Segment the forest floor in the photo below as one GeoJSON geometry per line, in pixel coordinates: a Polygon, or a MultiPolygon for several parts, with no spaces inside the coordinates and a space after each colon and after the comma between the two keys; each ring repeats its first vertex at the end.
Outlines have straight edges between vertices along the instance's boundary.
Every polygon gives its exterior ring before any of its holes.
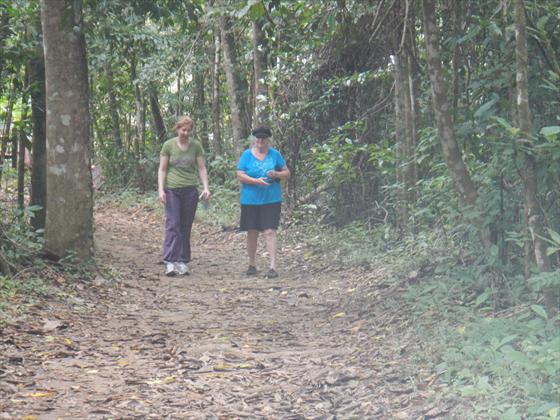
{"type": "MultiPolygon", "coordinates": [[[[409,419],[446,417],[446,409],[430,403],[437,391],[436,376],[417,359],[422,349],[403,298],[407,280],[396,280],[383,267],[353,268],[330,262],[295,242],[281,248],[278,280],[243,276],[246,265],[244,235],[196,222],[193,234],[193,258],[190,276],[165,277],[159,263],[162,234],[162,218],[145,206],[127,210],[107,205],[96,210],[96,254],[103,267],[114,267],[115,279],[108,275],[66,286],[72,293],[47,296],[26,308],[25,313],[0,325],[0,419],[209,419],[274,418],[291,419],[396,418],[409,419]]],[[[259,268],[264,271],[266,258],[259,254],[259,268]]]]}

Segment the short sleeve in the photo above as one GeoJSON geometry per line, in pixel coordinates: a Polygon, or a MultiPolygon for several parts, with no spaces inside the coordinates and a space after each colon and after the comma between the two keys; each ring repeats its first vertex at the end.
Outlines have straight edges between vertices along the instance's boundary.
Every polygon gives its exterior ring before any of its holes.
{"type": "Polygon", "coordinates": [[[275,169],[278,170],[279,170],[285,167],[286,166],[286,162],[280,152],[277,152],[275,169]]]}
{"type": "Polygon", "coordinates": [[[247,170],[248,162],[249,155],[248,155],[247,151],[246,151],[242,153],[242,154],[237,165],[237,170],[244,171],[246,171],[247,170]]]}
{"type": "Polygon", "coordinates": [[[169,157],[170,155],[170,146],[169,142],[165,142],[162,147],[160,154],[160,156],[165,156],[169,157]]]}
{"type": "Polygon", "coordinates": [[[197,142],[197,148],[196,152],[195,157],[204,157],[204,149],[201,143],[197,142]]]}

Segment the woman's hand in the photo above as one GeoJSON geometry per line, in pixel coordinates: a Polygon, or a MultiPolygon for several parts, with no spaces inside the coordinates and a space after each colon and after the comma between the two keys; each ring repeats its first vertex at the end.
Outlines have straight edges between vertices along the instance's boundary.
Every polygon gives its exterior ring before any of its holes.
{"type": "Polygon", "coordinates": [[[279,170],[273,170],[267,171],[267,175],[269,179],[275,180],[276,182],[288,179],[290,177],[290,173],[289,169],[285,166],[279,170]]]}
{"type": "Polygon", "coordinates": [[[269,186],[271,184],[266,181],[266,178],[260,177],[262,178],[255,178],[255,182],[253,182],[257,185],[265,186],[269,186]]]}
{"type": "Polygon", "coordinates": [[[199,199],[206,201],[207,201],[211,198],[211,194],[209,190],[208,189],[204,189],[201,194],[200,193],[199,199]]]}
{"type": "Polygon", "coordinates": [[[166,196],[165,191],[161,190],[159,192],[159,199],[161,203],[166,204],[166,196]]]}
{"type": "Polygon", "coordinates": [[[245,171],[237,170],[236,175],[237,173],[237,179],[241,182],[247,184],[251,184],[265,186],[269,186],[271,183],[266,181],[270,179],[265,177],[255,178],[251,177],[244,172],[245,171]]]}

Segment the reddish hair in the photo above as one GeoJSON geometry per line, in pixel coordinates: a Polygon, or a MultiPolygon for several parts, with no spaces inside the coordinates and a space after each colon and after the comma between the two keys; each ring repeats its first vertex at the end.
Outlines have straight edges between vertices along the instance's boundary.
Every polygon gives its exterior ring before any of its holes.
{"type": "Polygon", "coordinates": [[[194,126],[194,123],[192,119],[190,117],[186,116],[183,116],[179,117],[175,125],[175,129],[176,131],[181,127],[186,126],[190,126],[191,130],[194,126]]]}

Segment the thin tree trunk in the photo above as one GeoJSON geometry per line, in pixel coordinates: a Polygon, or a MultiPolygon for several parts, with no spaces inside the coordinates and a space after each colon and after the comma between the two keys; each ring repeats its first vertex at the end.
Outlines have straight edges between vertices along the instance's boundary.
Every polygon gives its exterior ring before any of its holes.
{"type": "Polygon", "coordinates": [[[123,145],[120,128],[120,121],[116,96],[114,93],[114,79],[113,75],[112,64],[109,57],[105,63],[105,73],[107,80],[107,93],[109,100],[109,112],[111,119],[111,132],[113,141],[117,150],[120,151],[123,149],[123,145]]]}
{"type": "Polygon", "coordinates": [[[137,185],[143,190],[145,188],[142,175],[141,154],[141,144],[144,144],[145,133],[144,110],[144,105],[142,96],[139,85],[136,83],[134,87],[136,115],[135,118],[135,133],[133,143],[135,160],[137,185]]]}
{"type": "MultiPolygon", "coordinates": [[[[143,97],[139,83],[135,82],[133,86],[135,102],[135,129],[134,154],[136,159],[139,160],[141,156],[141,149],[140,145],[144,143],[145,135],[145,114],[143,97]]],[[[137,76],[136,71],[136,57],[131,57],[131,76],[134,81],[137,76]]]]}
{"type": "Polygon", "coordinates": [[[178,118],[182,115],[183,103],[183,95],[181,89],[182,85],[181,81],[182,81],[183,74],[182,69],[180,69],[177,74],[177,109],[176,107],[175,114],[176,118],[178,118]]]}
{"type": "Polygon", "coordinates": [[[167,133],[159,104],[157,93],[154,87],[151,87],[149,92],[150,106],[152,116],[154,124],[155,132],[158,143],[163,144],[167,137],[167,133]]]}
{"type": "Polygon", "coordinates": [[[395,81],[395,102],[397,165],[396,175],[400,186],[399,223],[401,232],[407,228],[409,214],[409,209],[415,198],[414,188],[415,184],[415,153],[416,135],[412,78],[410,66],[411,46],[410,21],[414,21],[409,16],[410,10],[408,2],[395,9],[396,19],[402,21],[399,31],[395,31],[393,42],[396,53],[394,57],[395,81]]]}
{"type": "Polygon", "coordinates": [[[255,126],[262,125],[270,125],[268,93],[268,89],[265,76],[267,64],[267,47],[262,27],[262,22],[259,20],[254,20],[252,26],[253,31],[252,35],[253,47],[254,81],[254,124],[255,126]]]}
{"type": "MultiPolygon", "coordinates": [[[[19,135],[18,162],[17,166],[18,174],[18,209],[23,210],[25,207],[25,150],[27,143],[27,139],[24,126],[20,126],[19,135]]],[[[23,111],[27,114],[27,109],[23,111]]],[[[27,115],[24,116],[27,118],[27,115]]]]}
{"type": "Polygon", "coordinates": [[[413,67],[413,58],[411,52],[408,55],[407,71],[408,81],[408,94],[410,109],[407,121],[407,129],[409,133],[408,140],[408,168],[409,197],[409,203],[415,203],[417,196],[415,189],[418,179],[417,159],[416,152],[418,134],[417,131],[417,112],[416,114],[417,107],[415,81],[413,67]]]}
{"type": "MultiPolygon", "coordinates": [[[[9,140],[11,135],[13,106],[15,101],[16,93],[17,89],[16,84],[14,78],[14,83],[12,83],[12,90],[11,90],[8,98],[8,102],[6,110],[6,117],[4,123],[4,129],[3,129],[0,141],[0,182],[2,178],[3,165],[6,157],[8,146],[9,140]]],[[[11,159],[14,159],[13,155],[11,159]]]]}
{"type": "MultiPolygon", "coordinates": [[[[453,48],[452,61],[452,66],[453,70],[452,75],[453,97],[453,115],[456,115],[459,101],[460,76],[461,60],[460,48],[459,43],[456,43],[453,48]]],[[[457,38],[461,32],[462,33],[461,22],[463,18],[462,7],[462,2],[456,2],[452,4],[452,15],[454,35],[457,38]]]]}
{"type": "Polygon", "coordinates": [[[449,102],[447,98],[439,49],[439,33],[436,23],[434,0],[422,0],[423,11],[429,73],[432,89],[433,106],[435,114],[444,160],[454,182],[454,186],[462,205],[473,205],[477,198],[477,193],[467,168],[464,162],[456,140],[449,102]]]}
{"type": "MultiPolygon", "coordinates": [[[[0,7],[0,75],[4,75],[4,63],[5,59],[4,54],[4,48],[7,38],[9,37],[10,29],[9,23],[10,15],[7,9],[7,5],[2,4],[0,7]]],[[[4,85],[3,84],[4,81],[2,77],[0,77],[0,97],[3,92],[4,85]]]]}
{"type": "Polygon", "coordinates": [[[25,206],[24,187],[25,189],[25,158],[26,150],[29,146],[26,134],[24,123],[27,119],[28,106],[27,105],[28,101],[27,94],[29,82],[26,69],[24,77],[24,80],[22,92],[21,105],[22,109],[20,119],[21,124],[18,131],[17,142],[18,146],[17,161],[17,193],[18,209],[23,210],[25,206]]]}
{"type": "MultiPolygon", "coordinates": [[[[523,0],[515,0],[514,6],[516,42],[516,90],[519,127],[522,137],[518,142],[531,145],[531,137],[532,127],[528,93],[528,73],[526,27],[525,9],[523,0]]],[[[535,158],[529,153],[525,153],[524,178],[524,190],[525,214],[528,226],[531,232],[534,254],[537,265],[541,272],[551,271],[551,266],[549,258],[546,252],[546,245],[542,238],[545,235],[543,217],[538,203],[537,194],[538,189],[537,182],[535,158]]]]}
{"type": "Polygon", "coordinates": [[[36,210],[32,219],[31,224],[35,230],[44,229],[45,225],[46,205],[46,195],[47,191],[46,180],[46,118],[45,105],[46,101],[45,94],[45,71],[42,50],[38,48],[37,56],[30,60],[28,65],[29,71],[32,120],[31,190],[30,197],[30,205],[35,206],[40,206],[41,210],[36,210]]]}
{"type": "Polygon", "coordinates": [[[12,145],[11,158],[11,166],[13,170],[17,170],[17,162],[19,147],[18,149],[19,143],[19,132],[15,126],[12,132],[12,137],[11,141],[12,145]]]}
{"type": "Polygon", "coordinates": [[[198,136],[201,140],[201,143],[205,151],[209,150],[208,128],[207,119],[205,88],[204,79],[205,81],[205,75],[202,71],[204,70],[199,67],[194,76],[194,107],[196,114],[196,121],[198,136]]]}
{"type": "MultiPolygon", "coordinates": [[[[31,179],[30,206],[38,206],[42,208],[35,211],[34,216],[31,220],[31,225],[36,230],[45,228],[47,182],[46,161],[46,108],[45,85],[45,72],[44,59],[42,45],[38,45],[33,56],[28,62],[28,72],[31,102],[32,133],[31,162],[31,179]]],[[[37,25],[38,32],[41,33],[40,20],[37,25]]]]}
{"type": "Polygon", "coordinates": [[[140,86],[136,83],[134,87],[135,97],[135,104],[136,112],[135,125],[134,148],[134,152],[136,164],[136,171],[137,181],[142,191],[145,187],[145,186],[142,180],[142,167],[141,162],[143,150],[142,146],[145,142],[145,120],[144,122],[145,115],[143,98],[140,90],[140,86]]]}
{"type": "Polygon", "coordinates": [[[221,155],[223,151],[221,131],[221,123],[220,88],[220,37],[219,30],[215,29],[214,32],[214,43],[212,63],[212,122],[213,144],[217,155],[221,155]]]}
{"type": "Polygon", "coordinates": [[[45,59],[46,95],[47,115],[46,119],[47,135],[47,207],[45,237],[45,249],[48,254],[56,258],[72,255],[79,261],[89,260],[93,255],[93,208],[89,119],[88,76],[81,7],[81,2],[74,0],[41,0],[41,13],[45,59]]]}
{"type": "Polygon", "coordinates": [[[408,218],[408,202],[406,196],[405,167],[406,158],[405,149],[406,140],[405,117],[405,100],[406,96],[404,92],[405,88],[404,84],[403,63],[402,53],[397,53],[394,57],[395,102],[395,123],[396,145],[396,178],[399,186],[398,189],[399,202],[398,207],[398,222],[399,230],[402,234],[406,229],[408,218]]]}
{"type": "Polygon", "coordinates": [[[142,133],[140,137],[140,156],[143,157],[145,156],[146,138],[146,102],[144,94],[142,94],[141,100],[142,104],[141,106],[142,114],[140,118],[141,118],[142,122],[142,133]]]}
{"type": "Polygon", "coordinates": [[[245,79],[241,77],[237,64],[237,59],[235,47],[235,41],[231,29],[231,25],[228,18],[224,16],[220,18],[220,30],[224,63],[224,68],[227,83],[232,125],[234,145],[236,156],[240,155],[244,146],[244,141],[249,133],[246,106],[246,97],[247,85],[245,79]]]}

